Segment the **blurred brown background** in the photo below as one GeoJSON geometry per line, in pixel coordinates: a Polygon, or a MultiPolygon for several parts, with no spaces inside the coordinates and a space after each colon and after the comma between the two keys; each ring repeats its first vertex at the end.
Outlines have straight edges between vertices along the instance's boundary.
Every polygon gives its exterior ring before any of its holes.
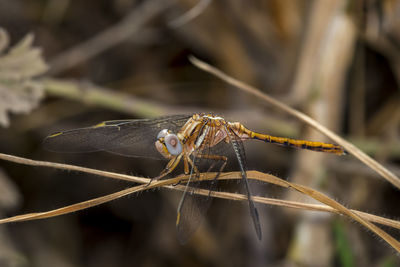
{"type": "MultiPolygon", "coordinates": [[[[232,121],[239,121],[253,130],[288,137],[327,141],[322,135],[289,116],[205,73],[190,64],[187,56],[194,55],[235,77],[304,112],[352,142],[399,175],[400,148],[399,129],[400,114],[399,95],[400,69],[400,1],[396,0],[336,0],[200,1],[188,0],[166,1],[147,0],[81,1],[57,0],[34,1],[0,0],[0,26],[4,30],[0,44],[0,121],[3,127],[0,131],[0,152],[29,158],[67,163],[147,177],[156,176],[163,167],[163,162],[122,157],[105,153],[85,154],[60,154],[43,151],[41,142],[45,136],[55,131],[93,125],[103,120],[133,118],[150,118],[168,114],[201,112],[213,112],[232,121]],[[37,53],[10,56],[10,50],[29,33],[34,35],[33,47],[41,48],[48,71],[37,53]],[[11,42],[7,48],[5,31],[11,42]]],[[[84,211],[55,218],[0,226],[0,266],[303,266],[398,266],[400,262],[393,249],[358,225],[338,216],[259,205],[264,239],[259,243],[254,233],[246,204],[215,199],[203,225],[187,245],[181,246],[176,238],[175,221],[176,209],[181,193],[164,190],[158,190],[135,195],[84,211]]],[[[318,189],[349,207],[393,218],[400,218],[399,192],[352,156],[340,157],[261,144],[256,142],[246,145],[248,167],[318,189]]],[[[0,217],[53,209],[117,191],[131,185],[85,174],[20,165],[2,161],[0,167],[0,217]]],[[[298,194],[255,183],[252,190],[258,195],[310,202],[298,194]]],[[[396,231],[384,228],[398,238],[396,231]]]]}

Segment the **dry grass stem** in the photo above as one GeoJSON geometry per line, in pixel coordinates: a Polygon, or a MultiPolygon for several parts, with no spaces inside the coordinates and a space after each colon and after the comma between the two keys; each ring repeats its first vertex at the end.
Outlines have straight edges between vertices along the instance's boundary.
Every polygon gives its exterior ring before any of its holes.
{"type": "Polygon", "coordinates": [[[172,1],[166,1],[152,0],[150,1],[144,1],[140,6],[136,8],[119,23],[94,36],[94,37],[62,53],[51,61],[51,68],[49,72],[53,75],[62,72],[75,66],[80,63],[87,61],[91,58],[120,43],[130,38],[141,29],[147,23],[169,7],[172,1]]]}
{"type": "MultiPolygon", "coordinates": [[[[178,182],[185,182],[188,176],[182,175],[169,179],[158,181],[154,181],[149,185],[149,179],[109,172],[71,165],[33,160],[9,155],[0,153],[0,159],[27,165],[49,167],[60,169],[84,172],[114,179],[119,179],[143,184],[142,185],[131,187],[111,194],[61,208],[44,212],[25,214],[7,218],[0,220],[0,224],[6,223],[48,218],[65,214],[81,210],[108,202],[128,195],[134,193],[154,188],[163,187],[183,191],[185,187],[181,185],[173,186],[178,182]]],[[[399,252],[400,252],[400,243],[395,239],[384,231],[371,222],[374,222],[400,229],[400,222],[358,211],[348,209],[336,201],[321,193],[311,188],[304,186],[288,182],[272,175],[266,174],[256,171],[248,171],[248,178],[288,188],[292,188],[299,192],[308,196],[325,204],[327,206],[301,203],[297,202],[255,196],[254,201],[260,203],[299,209],[329,212],[345,215],[361,224],[379,236],[399,252]]],[[[211,195],[215,197],[233,200],[246,200],[246,196],[234,193],[213,191],[211,195]]],[[[241,179],[240,172],[230,172],[221,174],[220,179],[241,179]]],[[[216,176],[212,173],[202,173],[199,179],[204,180],[209,180],[216,176]]],[[[206,195],[210,192],[206,190],[197,190],[196,193],[206,195]]]]}
{"type": "Polygon", "coordinates": [[[180,27],[188,23],[193,20],[201,14],[208,7],[211,2],[211,0],[200,0],[195,6],[181,16],[173,20],[168,23],[170,26],[175,28],[180,27]]]}

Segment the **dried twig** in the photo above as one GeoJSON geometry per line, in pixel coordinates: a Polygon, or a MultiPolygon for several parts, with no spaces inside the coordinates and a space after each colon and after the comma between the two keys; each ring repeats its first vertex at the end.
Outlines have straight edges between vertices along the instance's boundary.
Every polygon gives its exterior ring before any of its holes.
{"type": "MultiPolygon", "coordinates": [[[[0,224],[5,223],[47,218],[61,215],[81,210],[108,202],[128,195],[137,192],[158,187],[166,187],[171,189],[184,190],[184,186],[172,186],[179,181],[184,182],[188,177],[184,175],[169,179],[158,181],[154,181],[148,186],[149,179],[92,169],[71,165],[40,161],[23,158],[0,153],[0,159],[6,160],[26,165],[50,167],[59,169],[79,171],[116,179],[142,183],[142,185],[133,187],[111,194],[79,203],[46,212],[33,213],[16,216],[0,220],[0,224]]],[[[321,193],[311,188],[304,186],[288,182],[272,175],[261,173],[257,171],[248,171],[248,178],[277,185],[288,188],[292,188],[299,192],[311,197],[327,205],[328,206],[321,206],[289,201],[272,199],[258,196],[254,196],[254,201],[261,203],[293,208],[309,210],[326,211],[344,215],[358,222],[378,235],[399,252],[400,252],[400,243],[391,236],[370,221],[376,222],[400,229],[400,222],[361,212],[348,209],[336,201],[321,193]]],[[[210,193],[214,197],[224,198],[234,200],[246,200],[246,196],[234,193],[214,191],[210,193]]],[[[241,179],[240,172],[222,173],[219,179],[241,179]]],[[[202,173],[199,179],[206,180],[214,179],[215,174],[211,173],[202,173]]],[[[199,194],[207,195],[209,192],[205,190],[194,191],[199,194]]]]}
{"type": "Polygon", "coordinates": [[[149,0],[151,1],[144,1],[140,6],[136,8],[119,23],[109,28],[90,39],[64,52],[52,60],[50,64],[51,66],[49,73],[53,75],[64,71],[95,56],[104,51],[132,37],[132,35],[138,32],[144,25],[163,11],[171,4],[171,1],[149,0]]]}
{"type": "Polygon", "coordinates": [[[199,0],[199,2],[192,8],[181,16],[169,22],[168,24],[172,27],[177,28],[175,27],[180,27],[186,24],[194,19],[198,16],[208,7],[211,2],[211,0],[199,0]]]}

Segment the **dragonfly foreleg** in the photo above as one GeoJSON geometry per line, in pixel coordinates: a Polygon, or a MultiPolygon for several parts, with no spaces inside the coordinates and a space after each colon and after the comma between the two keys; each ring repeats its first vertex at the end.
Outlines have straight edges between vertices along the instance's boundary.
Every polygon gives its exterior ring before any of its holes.
{"type": "MultiPolygon", "coordinates": [[[[188,175],[189,173],[189,168],[188,157],[186,156],[183,157],[184,165],[184,174],[188,175]]],[[[172,186],[176,186],[182,183],[180,182],[182,181],[178,181],[178,182],[172,185],[172,186]]]]}
{"type": "Polygon", "coordinates": [[[161,172],[158,176],[151,178],[151,179],[147,185],[147,186],[150,185],[153,180],[158,180],[168,175],[169,174],[176,168],[180,161],[182,157],[182,154],[179,155],[173,158],[169,161],[167,165],[161,172]]]}

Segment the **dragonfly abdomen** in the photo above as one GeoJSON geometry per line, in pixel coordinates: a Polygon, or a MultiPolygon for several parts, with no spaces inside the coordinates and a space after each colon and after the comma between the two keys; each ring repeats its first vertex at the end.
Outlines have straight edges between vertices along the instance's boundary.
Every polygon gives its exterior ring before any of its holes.
{"type": "Polygon", "coordinates": [[[303,140],[291,139],[290,138],[278,137],[267,135],[260,134],[256,134],[252,137],[255,139],[262,140],[267,142],[285,146],[290,147],[292,147],[304,149],[315,151],[331,153],[339,155],[341,155],[345,154],[345,153],[344,149],[340,146],[333,144],[303,140]]]}
{"type": "Polygon", "coordinates": [[[318,142],[303,140],[293,139],[289,138],[272,136],[267,134],[262,134],[254,132],[246,128],[243,125],[239,124],[238,125],[234,125],[237,130],[238,134],[244,139],[255,139],[288,147],[300,148],[314,151],[331,153],[339,155],[343,155],[346,154],[345,150],[341,146],[333,144],[328,143],[318,142]]]}

